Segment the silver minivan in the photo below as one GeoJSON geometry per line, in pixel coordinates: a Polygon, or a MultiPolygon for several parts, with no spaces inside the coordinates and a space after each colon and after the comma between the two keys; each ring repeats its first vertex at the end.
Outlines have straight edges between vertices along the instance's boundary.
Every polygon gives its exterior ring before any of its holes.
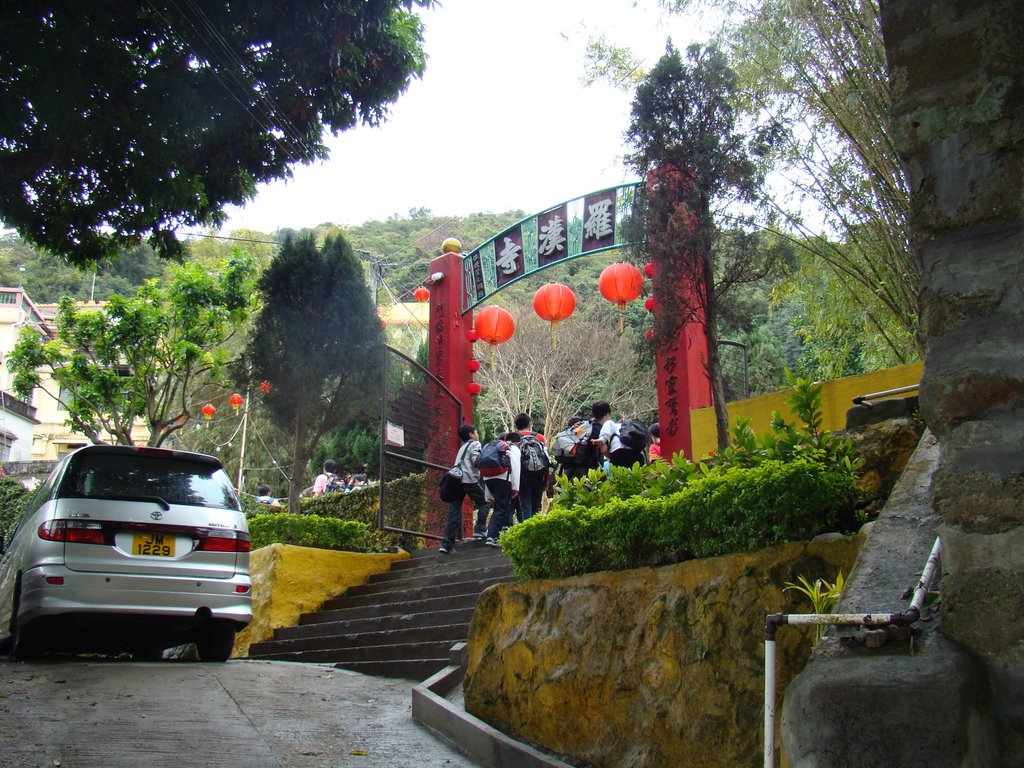
{"type": "Polygon", "coordinates": [[[0,641],[16,658],[29,658],[51,651],[130,653],[139,658],[159,658],[166,648],[194,641],[202,661],[224,661],[230,656],[235,634],[252,620],[248,529],[238,498],[220,462],[214,457],[159,448],[96,445],[84,447],[64,457],[34,494],[0,560],[0,641]]]}

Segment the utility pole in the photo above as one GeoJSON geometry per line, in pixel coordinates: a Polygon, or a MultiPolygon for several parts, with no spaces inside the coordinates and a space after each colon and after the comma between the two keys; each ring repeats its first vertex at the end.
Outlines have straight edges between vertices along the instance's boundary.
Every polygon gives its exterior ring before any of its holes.
{"type": "Polygon", "coordinates": [[[247,427],[247,422],[249,406],[249,390],[247,389],[243,406],[242,423],[241,440],[236,488],[239,493],[243,492],[244,479],[243,475],[246,443],[247,427]]]}

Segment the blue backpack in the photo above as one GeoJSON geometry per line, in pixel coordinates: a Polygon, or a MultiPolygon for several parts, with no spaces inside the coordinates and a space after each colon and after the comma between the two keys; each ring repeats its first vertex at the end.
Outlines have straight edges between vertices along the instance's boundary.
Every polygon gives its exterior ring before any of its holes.
{"type": "Polygon", "coordinates": [[[492,440],[483,446],[476,460],[476,466],[482,477],[493,477],[505,474],[510,470],[511,462],[508,442],[501,440],[492,440]]]}

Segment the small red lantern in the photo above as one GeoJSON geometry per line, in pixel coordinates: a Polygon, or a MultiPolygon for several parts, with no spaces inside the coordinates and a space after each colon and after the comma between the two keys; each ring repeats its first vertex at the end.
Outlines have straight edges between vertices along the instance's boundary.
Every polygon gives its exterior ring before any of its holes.
{"type": "Polygon", "coordinates": [[[543,286],[536,291],[533,301],[534,309],[540,318],[551,323],[553,349],[557,349],[557,339],[556,332],[558,324],[572,315],[576,307],[576,297],[570,288],[560,283],[550,283],[543,286]]]}
{"type": "Polygon", "coordinates": [[[467,340],[471,342],[471,343],[475,343],[479,338],[479,334],[475,329],[471,328],[472,329],[467,330],[466,334],[467,340]]]}
{"type": "Polygon", "coordinates": [[[654,338],[654,328],[650,328],[645,332],[645,336],[648,342],[652,342],[653,344],[654,338]]]}
{"type": "Polygon", "coordinates": [[[216,412],[216,408],[211,404],[207,403],[202,407],[201,411],[204,418],[208,423],[212,419],[216,412]]]}
{"type": "Polygon", "coordinates": [[[417,302],[421,303],[425,302],[429,299],[430,295],[429,290],[425,287],[421,286],[414,291],[413,295],[417,302]]]}
{"type": "Polygon", "coordinates": [[[470,382],[467,386],[467,392],[472,395],[476,395],[480,393],[481,389],[481,385],[476,382],[470,382]]]}
{"type": "Polygon", "coordinates": [[[272,386],[270,382],[266,380],[259,382],[258,387],[260,391],[264,393],[268,393],[272,390],[272,386]]]}
{"type": "Polygon", "coordinates": [[[655,310],[655,301],[654,297],[648,297],[645,301],[644,305],[647,310],[648,311],[653,313],[655,310]]]}
{"type": "Polygon", "coordinates": [[[599,289],[603,297],[618,306],[620,313],[620,335],[624,329],[623,313],[627,303],[632,301],[639,297],[643,287],[643,277],[636,267],[627,263],[614,263],[604,269],[599,278],[599,289]]]}
{"type": "Polygon", "coordinates": [[[497,306],[489,306],[480,311],[476,316],[475,329],[480,339],[491,345],[491,363],[493,369],[493,361],[494,349],[497,345],[506,341],[515,333],[515,323],[513,317],[507,310],[497,306]]]}
{"type": "Polygon", "coordinates": [[[467,370],[471,372],[475,372],[479,370],[481,366],[480,361],[474,358],[470,358],[466,363],[467,370]]]}
{"type": "Polygon", "coordinates": [[[234,412],[237,414],[241,405],[243,404],[244,400],[242,396],[238,393],[234,393],[229,397],[229,402],[232,407],[234,412]]]}
{"type": "Polygon", "coordinates": [[[645,275],[649,278],[653,278],[654,274],[654,263],[647,263],[644,267],[643,271],[645,275]]]}

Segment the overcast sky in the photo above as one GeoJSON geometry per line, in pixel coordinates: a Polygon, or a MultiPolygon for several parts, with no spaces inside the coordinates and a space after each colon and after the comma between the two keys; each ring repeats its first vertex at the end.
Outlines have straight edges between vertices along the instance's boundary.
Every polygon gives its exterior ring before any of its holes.
{"type": "Polygon", "coordinates": [[[349,226],[423,207],[439,215],[463,215],[474,212],[522,209],[528,214],[570,198],[635,179],[622,162],[631,95],[606,85],[582,86],[583,56],[588,37],[604,33],[611,42],[630,45],[645,58],[645,69],[658,60],[670,35],[678,49],[709,37],[699,24],[660,15],[653,0],[641,0],[635,9],[632,0],[443,0],[443,5],[425,13],[427,70],[393,106],[391,119],[379,128],[359,128],[329,139],[330,157],[326,162],[296,167],[293,180],[260,186],[257,198],[243,208],[229,208],[230,219],[223,231],[244,227],[268,232],[280,227],[299,228],[329,222],[349,226]]]}

